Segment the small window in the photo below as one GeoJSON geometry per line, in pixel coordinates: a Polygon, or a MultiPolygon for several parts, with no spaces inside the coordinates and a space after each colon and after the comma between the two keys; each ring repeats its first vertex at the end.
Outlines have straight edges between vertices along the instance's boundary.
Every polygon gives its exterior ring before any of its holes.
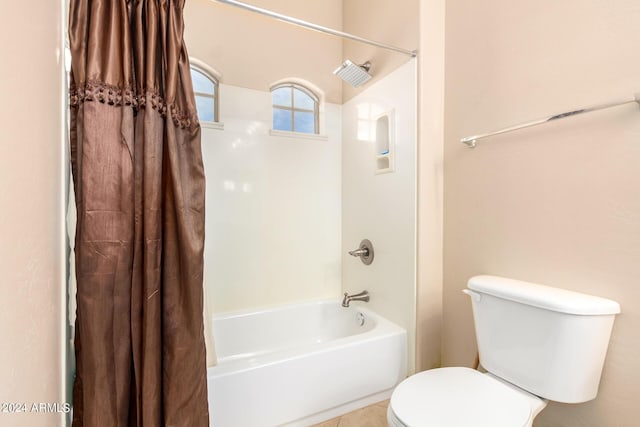
{"type": "Polygon", "coordinates": [[[192,65],[191,68],[191,75],[195,98],[198,117],[201,122],[218,122],[218,80],[214,77],[200,68],[192,65]]]}
{"type": "Polygon", "coordinates": [[[273,130],[289,131],[307,133],[319,133],[318,118],[318,98],[313,92],[302,86],[291,83],[286,83],[275,86],[271,89],[273,106],[273,130]]]}

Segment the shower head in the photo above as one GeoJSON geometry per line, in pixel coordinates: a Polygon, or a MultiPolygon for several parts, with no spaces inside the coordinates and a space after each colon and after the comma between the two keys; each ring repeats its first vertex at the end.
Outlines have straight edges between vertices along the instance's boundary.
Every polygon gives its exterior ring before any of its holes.
{"type": "Polygon", "coordinates": [[[346,60],[343,64],[334,71],[334,74],[341,78],[346,82],[350,84],[354,87],[360,86],[369,80],[372,76],[368,72],[372,63],[368,61],[361,65],[356,64],[349,60],[346,60]]]}

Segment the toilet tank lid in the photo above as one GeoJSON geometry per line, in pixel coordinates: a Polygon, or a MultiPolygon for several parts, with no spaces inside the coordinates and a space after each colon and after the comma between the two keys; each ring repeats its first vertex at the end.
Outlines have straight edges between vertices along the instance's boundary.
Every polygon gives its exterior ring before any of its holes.
{"type": "Polygon", "coordinates": [[[562,313],[580,315],[608,315],[620,313],[620,305],[616,302],[608,299],[562,289],[508,278],[486,275],[478,275],[468,280],[468,288],[482,294],[486,294],[527,305],[562,313]]]}

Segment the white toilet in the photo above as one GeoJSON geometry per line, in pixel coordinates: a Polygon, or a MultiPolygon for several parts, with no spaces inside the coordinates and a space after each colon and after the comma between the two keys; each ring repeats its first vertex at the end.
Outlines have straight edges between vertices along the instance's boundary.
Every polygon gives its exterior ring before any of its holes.
{"type": "Polygon", "coordinates": [[[477,276],[470,279],[464,292],[471,297],[479,352],[480,363],[489,372],[483,373],[469,368],[457,367],[434,369],[415,374],[398,385],[392,395],[387,415],[390,427],[530,427],[535,417],[546,405],[548,400],[567,403],[580,403],[596,398],[602,370],[615,315],[620,312],[619,304],[610,300],[561,289],[493,276],[477,276]]]}

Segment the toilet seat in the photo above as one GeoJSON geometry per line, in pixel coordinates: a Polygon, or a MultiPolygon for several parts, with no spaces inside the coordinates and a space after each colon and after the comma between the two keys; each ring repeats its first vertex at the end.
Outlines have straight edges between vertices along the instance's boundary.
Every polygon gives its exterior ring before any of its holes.
{"type": "Polygon", "coordinates": [[[390,401],[388,417],[391,425],[414,427],[431,426],[480,427],[521,427],[530,426],[534,417],[546,405],[546,401],[528,393],[489,374],[485,374],[469,368],[457,367],[428,370],[411,376],[395,388],[390,401]]]}

